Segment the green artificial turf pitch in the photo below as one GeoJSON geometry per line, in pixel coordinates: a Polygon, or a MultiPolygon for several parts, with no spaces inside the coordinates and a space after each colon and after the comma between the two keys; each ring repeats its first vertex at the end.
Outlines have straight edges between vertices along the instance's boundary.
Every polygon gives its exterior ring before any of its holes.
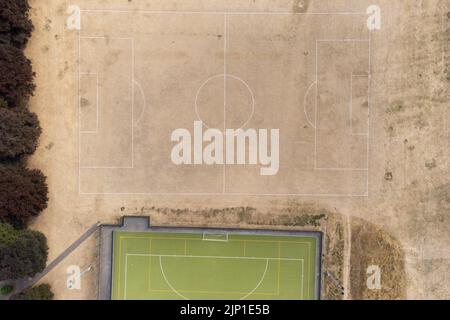
{"type": "Polygon", "coordinates": [[[318,238],[314,237],[278,236],[255,234],[247,234],[171,233],[150,232],[146,233],[114,232],[114,242],[112,299],[153,299],[157,300],[182,299],[208,300],[249,299],[314,299],[316,290],[316,250],[318,238]]]}

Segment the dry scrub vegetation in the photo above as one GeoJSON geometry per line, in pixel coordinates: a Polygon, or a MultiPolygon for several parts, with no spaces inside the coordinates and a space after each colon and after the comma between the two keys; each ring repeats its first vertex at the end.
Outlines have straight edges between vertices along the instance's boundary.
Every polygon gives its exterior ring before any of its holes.
{"type": "Polygon", "coordinates": [[[399,243],[392,237],[380,229],[360,219],[354,219],[352,222],[352,244],[351,267],[351,297],[358,300],[367,299],[375,300],[384,299],[406,299],[406,278],[404,266],[404,254],[399,243]],[[367,286],[367,268],[372,265],[380,266],[381,272],[381,290],[369,290],[367,286]]]}

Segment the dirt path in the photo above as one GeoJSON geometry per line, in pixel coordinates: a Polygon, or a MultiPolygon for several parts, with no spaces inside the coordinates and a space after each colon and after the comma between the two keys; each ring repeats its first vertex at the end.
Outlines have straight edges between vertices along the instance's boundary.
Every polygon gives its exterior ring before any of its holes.
{"type": "Polygon", "coordinates": [[[351,242],[352,237],[351,216],[345,214],[344,218],[345,228],[345,233],[344,231],[345,237],[344,255],[343,278],[344,295],[343,300],[351,300],[351,262],[352,240],[351,242]]]}

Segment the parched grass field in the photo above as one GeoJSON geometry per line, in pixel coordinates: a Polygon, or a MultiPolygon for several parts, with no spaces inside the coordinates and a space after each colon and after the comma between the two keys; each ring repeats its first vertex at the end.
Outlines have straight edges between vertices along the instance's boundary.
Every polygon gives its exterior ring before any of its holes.
{"type": "Polygon", "coordinates": [[[303,300],[316,298],[316,282],[317,237],[278,236],[251,234],[218,233],[214,234],[198,233],[167,233],[153,232],[143,233],[115,232],[114,240],[112,299],[118,300],[127,299],[158,299],[205,299],[210,300],[221,299],[272,299],[303,300]]]}

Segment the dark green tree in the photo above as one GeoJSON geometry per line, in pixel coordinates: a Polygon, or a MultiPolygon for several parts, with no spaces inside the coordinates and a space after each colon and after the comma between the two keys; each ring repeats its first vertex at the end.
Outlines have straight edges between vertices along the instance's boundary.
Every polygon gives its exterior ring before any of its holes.
{"type": "Polygon", "coordinates": [[[0,98],[0,108],[7,108],[8,106],[8,105],[5,99],[1,97],[0,98]]]}
{"type": "Polygon", "coordinates": [[[20,232],[20,233],[16,240],[11,245],[0,244],[0,280],[17,279],[27,277],[31,277],[45,269],[48,253],[47,241],[45,237],[41,232],[26,230],[20,232]]]}
{"type": "Polygon", "coordinates": [[[33,94],[35,89],[34,80],[35,74],[34,74],[30,60],[26,58],[22,50],[16,48],[10,45],[0,44],[0,96],[6,101],[8,106],[12,108],[15,107],[25,107],[29,99],[33,94]]]}
{"type": "Polygon", "coordinates": [[[11,300],[51,300],[55,297],[51,289],[50,285],[46,284],[42,284],[35,287],[32,287],[25,290],[21,293],[15,295],[11,297],[11,300]]]}
{"type": "Polygon", "coordinates": [[[24,108],[20,108],[8,109],[0,106],[0,160],[18,160],[26,156],[33,154],[37,147],[39,137],[42,132],[37,115],[24,108]]]}
{"type": "Polygon", "coordinates": [[[30,8],[28,0],[0,0],[0,43],[10,44],[18,48],[23,49],[26,45],[34,28],[32,22],[29,17],[29,12],[30,8]]]}
{"type": "Polygon", "coordinates": [[[46,183],[46,179],[40,170],[33,170],[20,166],[8,166],[0,165],[0,222],[6,222],[11,224],[17,228],[23,228],[27,226],[31,219],[37,217],[43,210],[47,208],[48,194],[48,187],[46,183]]]}

